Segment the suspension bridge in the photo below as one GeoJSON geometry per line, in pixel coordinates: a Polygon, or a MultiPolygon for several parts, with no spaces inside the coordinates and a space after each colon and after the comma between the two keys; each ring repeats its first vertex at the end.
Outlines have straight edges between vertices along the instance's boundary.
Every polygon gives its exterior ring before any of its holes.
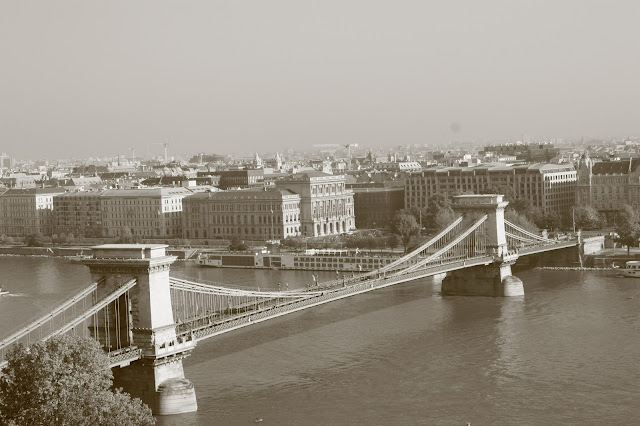
{"type": "Polygon", "coordinates": [[[93,257],[82,262],[91,270],[93,284],[38,320],[0,341],[0,367],[5,361],[6,352],[16,343],[31,344],[66,332],[96,339],[108,355],[114,374],[114,384],[146,402],[157,415],[196,411],[197,405],[193,385],[185,378],[182,362],[201,340],[307,308],[381,288],[438,274],[447,274],[442,283],[442,294],[497,296],[516,296],[525,294],[522,282],[511,274],[511,267],[521,256],[578,246],[580,241],[556,241],[533,233],[504,220],[504,209],[508,203],[499,195],[468,195],[455,198],[455,209],[461,216],[424,244],[380,269],[324,282],[318,282],[301,289],[279,291],[263,290],[257,287],[236,287],[170,275],[170,266],[177,258],[165,254],[165,245],[101,245],[93,248],[93,257]]]}

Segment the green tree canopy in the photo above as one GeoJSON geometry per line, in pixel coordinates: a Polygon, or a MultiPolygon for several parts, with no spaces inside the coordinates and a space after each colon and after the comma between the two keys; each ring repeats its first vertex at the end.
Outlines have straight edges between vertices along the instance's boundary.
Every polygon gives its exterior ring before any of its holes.
{"type": "Polygon", "coordinates": [[[575,222],[576,229],[588,230],[597,229],[601,228],[603,223],[602,218],[598,212],[594,207],[587,205],[575,207],[573,211],[573,218],[575,222]]]}
{"type": "Polygon", "coordinates": [[[624,205],[619,213],[615,230],[618,235],[617,241],[627,246],[627,253],[629,255],[630,247],[637,246],[640,239],[640,215],[631,205],[624,205]]]}
{"type": "Polygon", "coordinates": [[[133,399],[121,390],[111,391],[112,375],[107,358],[96,340],[72,336],[56,336],[44,342],[37,342],[27,348],[20,344],[13,347],[6,355],[7,364],[3,369],[0,378],[0,424],[19,425],[144,425],[155,425],[150,409],[138,399],[133,399]]]}
{"type": "Polygon", "coordinates": [[[30,247],[41,247],[44,243],[44,238],[42,234],[43,233],[37,232],[27,236],[25,239],[25,244],[30,247]]]}
{"type": "Polygon", "coordinates": [[[437,231],[443,228],[455,220],[455,214],[452,207],[453,202],[452,199],[452,195],[447,193],[438,193],[429,198],[426,210],[426,217],[423,217],[423,225],[428,229],[432,231],[437,231]]]}
{"type": "Polygon", "coordinates": [[[518,226],[528,231],[536,234],[539,232],[539,228],[524,214],[519,213],[513,209],[509,209],[505,211],[505,219],[513,224],[518,226]]]}
{"type": "Polygon", "coordinates": [[[124,227],[122,234],[116,241],[118,243],[123,244],[140,243],[141,241],[141,236],[136,234],[133,234],[132,230],[128,227],[124,227]]]}
{"type": "Polygon", "coordinates": [[[414,216],[404,210],[399,210],[394,216],[391,223],[393,232],[399,236],[406,252],[412,237],[419,234],[420,230],[420,227],[414,216]]]}
{"type": "Polygon", "coordinates": [[[548,212],[544,212],[540,209],[536,209],[532,214],[532,218],[534,222],[539,228],[543,229],[552,230],[556,229],[561,228],[562,222],[562,218],[560,214],[554,211],[548,212]]]}
{"type": "Polygon", "coordinates": [[[229,246],[229,250],[232,251],[246,251],[248,248],[247,244],[237,236],[234,236],[231,240],[229,246]]]}

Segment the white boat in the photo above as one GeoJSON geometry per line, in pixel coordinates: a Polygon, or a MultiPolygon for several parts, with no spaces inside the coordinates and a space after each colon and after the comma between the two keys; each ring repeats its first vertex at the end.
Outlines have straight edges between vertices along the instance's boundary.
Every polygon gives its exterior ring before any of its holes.
{"type": "Polygon", "coordinates": [[[625,277],[633,277],[640,278],[640,261],[627,261],[624,269],[619,269],[621,275],[625,277]]]}
{"type": "Polygon", "coordinates": [[[9,291],[3,290],[2,286],[1,288],[0,286],[0,296],[6,295],[9,294],[9,291]]]}

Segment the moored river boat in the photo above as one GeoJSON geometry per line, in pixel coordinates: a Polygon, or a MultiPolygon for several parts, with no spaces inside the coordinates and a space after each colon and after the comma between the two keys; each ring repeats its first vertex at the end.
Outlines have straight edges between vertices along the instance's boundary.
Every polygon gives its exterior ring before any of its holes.
{"type": "Polygon", "coordinates": [[[624,269],[618,269],[619,272],[620,270],[620,275],[624,277],[640,278],[640,261],[627,261],[624,269]]]}

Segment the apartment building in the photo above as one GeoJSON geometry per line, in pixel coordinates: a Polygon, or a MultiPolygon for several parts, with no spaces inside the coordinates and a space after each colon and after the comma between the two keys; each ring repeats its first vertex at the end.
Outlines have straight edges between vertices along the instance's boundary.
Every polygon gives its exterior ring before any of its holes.
{"type": "Polygon", "coordinates": [[[52,236],[53,214],[53,200],[55,196],[64,193],[64,188],[28,188],[24,189],[10,188],[0,195],[0,235],[15,236],[19,236],[23,237],[31,234],[40,233],[45,236],[52,236]]]}
{"type": "Polygon", "coordinates": [[[620,161],[602,161],[594,162],[585,151],[578,163],[576,200],[578,205],[588,205],[593,207],[606,217],[608,221],[613,222],[615,214],[626,204],[630,205],[637,209],[640,205],[640,159],[636,158],[620,161]]]}
{"type": "Polygon", "coordinates": [[[316,171],[309,171],[285,177],[280,180],[276,181],[276,186],[281,189],[286,189],[300,195],[300,209],[302,232],[302,236],[313,236],[336,235],[355,229],[355,223],[353,193],[345,188],[345,177],[341,175],[333,175],[316,171]]]}
{"type": "Polygon", "coordinates": [[[138,235],[144,238],[180,238],[182,234],[182,199],[193,193],[187,189],[181,187],[168,188],[130,189],[106,190],[100,197],[102,214],[103,236],[108,237],[117,237],[125,234],[128,230],[134,235],[138,235]]]}
{"type": "Polygon", "coordinates": [[[482,165],[471,167],[435,167],[425,169],[421,172],[411,174],[405,181],[405,208],[423,208],[427,206],[428,199],[433,195],[439,193],[451,193],[455,192],[477,194],[489,188],[508,187],[512,189],[516,197],[530,200],[532,204],[546,212],[564,213],[574,207],[577,175],[573,165],[563,165],[538,163],[529,165],[482,165]]]}
{"type": "Polygon", "coordinates": [[[234,237],[250,240],[278,240],[301,235],[300,208],[301,197],[291,191],[273,188],[267,188],[260,190],[254,190],[250,189],[214,192],[205,192],[192,195],[183,200],[183,237],[187,239],[205,239],[215,238],[230,239],[234,237]]]}
{"type": "Polygon", "coordinates": [[[73,192],[57,195],[53,197],[53,234],[72,234],[77,237],[79,236],[90,237],[103,237],[101,198],[105,191],[98,191],[94,192],[73,192]]]}

